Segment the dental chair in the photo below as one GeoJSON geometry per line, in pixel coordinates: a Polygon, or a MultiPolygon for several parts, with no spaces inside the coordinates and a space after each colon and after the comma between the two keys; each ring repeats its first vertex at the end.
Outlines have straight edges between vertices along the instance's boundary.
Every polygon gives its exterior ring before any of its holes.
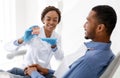
{"type": "Polygon", "coordinates": [[[19,50],[15,52],[10,52],[9,55],[8,53],[6,57],[9,59],[12,59],[17,56],[24,56],[26,54],[27,50],[23,49],[25,50],[19,50]]]}
{"type": "Polygon", "coordinates": [[[10,77],[9,73],[5,72],[0,72],[0,78],[10,78],[10,77]]]}
{"type": "Polygon", "coordinates": [[[101,76],[100,78],[113,78],[114,75],[120,64],[120,52],[118,52],[118,53],[114,59],[110,64],[105,71],[101,76]]]}
{"type": "Polygon", "coordinates": [[[26,46],[20,47],[20,49],[19,49],[13,44],[14,40],[12,41],[11,41],[7,43],[3,46],[5,51],[8,52],[6,56],[7,59],[12,59],[17,56],[24,56],[26,54],[27,50],[26,51],[26,46]]]}

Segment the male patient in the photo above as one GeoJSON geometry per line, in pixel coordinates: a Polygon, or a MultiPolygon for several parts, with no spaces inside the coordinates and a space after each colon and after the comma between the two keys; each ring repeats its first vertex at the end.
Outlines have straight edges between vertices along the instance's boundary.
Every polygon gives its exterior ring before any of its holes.
{"type": "MultiPolygon", "coordinates": [[[[85,24],[84,23],[85,34],[85,38],[87,39],[91,39],[91,41],[87,42],[84,43],[84,44],[87,48],[85,53],[86,54],[81,57],[80,57],[69,66],[69,70],[65,73],[64,74],[62,78],[99,78],[103,72],[104,72],[106,68],[114,58],[114,55],[110,47],[112,42],[111,42],[110,38],[113,30],[116,24],[117,18],[116,12],[115,11],[111,6],[107,5],[99,5],[94,7],[93,7],[90,12],[87,18],[86,18],[87,20],[85,24]]],[[[54,73],[53,71],[46,68],[44,68],[37,64],[33,65],[32,65],[24,70],[24,73],[31,77],[32,78],[46,78],[45,76],[49,74],[53,74],[54,73]]],[[[23,78],[25,78],[24,76],[23,78]]]]}

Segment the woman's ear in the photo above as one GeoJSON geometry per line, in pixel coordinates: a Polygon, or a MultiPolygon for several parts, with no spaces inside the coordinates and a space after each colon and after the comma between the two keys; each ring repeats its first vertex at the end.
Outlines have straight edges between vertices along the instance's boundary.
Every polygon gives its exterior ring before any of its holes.
{"type": "Polygon", "coordinates": [[[45,24],[44,19],[43,17],[42,22],[44,24],[45,24]]]}
{"type": "Polygon", "coordinates": [[[43,22],[42,20],[43,24],[45,24],[44,21],[43,22]]]}

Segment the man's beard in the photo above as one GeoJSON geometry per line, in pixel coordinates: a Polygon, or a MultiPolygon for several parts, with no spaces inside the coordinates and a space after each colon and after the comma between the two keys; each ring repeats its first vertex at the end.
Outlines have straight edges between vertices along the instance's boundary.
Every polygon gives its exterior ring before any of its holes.
{"type": "Polygon", "coordinates": [[[85,39],[89,39],[89,37],[85,36],[85,39]]]}

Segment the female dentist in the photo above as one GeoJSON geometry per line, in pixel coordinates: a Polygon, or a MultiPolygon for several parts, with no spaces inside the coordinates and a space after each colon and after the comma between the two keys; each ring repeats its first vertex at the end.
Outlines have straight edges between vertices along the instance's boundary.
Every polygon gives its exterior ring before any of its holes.
{"type": "Polygon", "coordinates": [[[26,30],[24,36],[21,38],[12,42],[14,49],[12,47],[11,51],[15,51],[19,49],[22,46],[27,45],[27,52],[24,58],[23,65],[23,69],[28,66],[32,64],[39,64],[44,67],[51,68],[50,63],[50,61],[53,55],[54,55],[57,60],[62,60],[64,56],[63,51],[61,49],[61,39],[60,35],[59,35],[54,31],[61,19],[61,13],[59,9],[53,6],[49,6],[47,7],[43,10],[43,11],[41,15],[41,19],[44,25],[43,27],[39,27],[38,25],[33,26],[26,30]]]}

